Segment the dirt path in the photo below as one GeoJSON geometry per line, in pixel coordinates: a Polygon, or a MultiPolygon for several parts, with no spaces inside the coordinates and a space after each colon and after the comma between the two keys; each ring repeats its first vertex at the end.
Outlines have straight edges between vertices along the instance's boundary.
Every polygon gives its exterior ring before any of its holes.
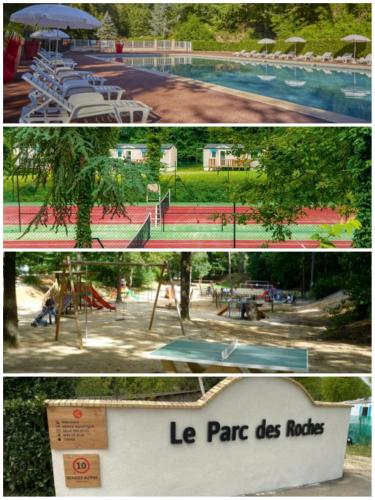
{"type": "MultiPolygon", "coordinates": [[[[130,302],[125,305],[124,319],[119,321],[122,312],[98,311],[88,311],[87,321],[83,312],[80,317],[85,346],[81,351],[77,347],[77,336],[74,319],[63,318],[59,343],[54,341],[55,327],[34,328],[29,325],[40,309],[40,298],[38,294],[33,298],[19,300],[21,346],[17,349],[7,349],[4,354],[4,370],[9,373],[163,373],[161,362],[147,359],[148,352],[182,336],[175,309],[167,309],[167,301],[162,299],[158,308],[153,329],[149,332],[148,327],[152,306],[152,296],[141,298],[150,302],[130,302]]],[[[238,317],[218,316],[210,299],[200,298],[193,302],[191,320],[185,323],[187,338],[226,342],[237,339],[241,342],[256,345],[301,348],[309,350],[309,365],[311,373],[367,373],[371,371],[371,347],[335,342],[323,342],[316,337],[325,331],[328,315],[318,303],[300,307],[278,306],[273,313],[267,311],[267,319],[259,321],[241,321],[238,317]]],[[[182,362],[179,366],[179,371],[187,371],[187,367],[182,362]]],[[[28,296],[29,291],[22,294],[28,296]]]]}

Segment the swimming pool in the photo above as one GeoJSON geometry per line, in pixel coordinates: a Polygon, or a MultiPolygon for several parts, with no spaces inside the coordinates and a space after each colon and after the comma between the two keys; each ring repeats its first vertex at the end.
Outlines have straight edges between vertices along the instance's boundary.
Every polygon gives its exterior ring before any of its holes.
{"type": "Polygon", "coordinates": [[[193,79],[199,81],[216,84],[225,87],[291,102],[299,105],[312,107],[353,117],[367,122],[371,122],[371,72],[364,70],[354,70],[343,67],[334,68],[326,66],[319,66],[288,64],[281,62],[268,63],[253,61],[239,61],[188,56],[121,55],[116,57],[110,56],[95,56],[115,63],[121,62],[127,65],[193,79]]]}

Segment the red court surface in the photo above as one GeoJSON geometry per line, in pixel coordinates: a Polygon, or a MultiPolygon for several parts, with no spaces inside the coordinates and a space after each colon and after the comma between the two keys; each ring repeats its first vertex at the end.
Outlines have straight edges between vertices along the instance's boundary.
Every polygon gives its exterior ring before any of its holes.
{"type": "MultiPolygon", "coordinates": [[[[213,218],[213,214],[225,214],[229,215],[233,214],[233,206],[217,206],[171,206],[167,211],[164,222],[167,224],[179,224],[194,223],[217,224],[218,220],[213,218]]],[[[132,206],[127,209],[127,216],[107,215],[103,216],[102,207],[94,207],[92,211],[91,220],[91,224],[142,224],[149,213],[155,214],[155,207],[139,206],[132,206]]],[[[339,213],[329,208],[323,209],[304,209],[305,215],[297,219],[297,223],[310,224],[332,224],[342,222],[343,218],[339,213]]],[[[22,205],[21,210],[21,224],[25,225],[29,224],[38,212],[40,207],[33,205],[22,205]]],[[[17,206],[4,206],[4,224],[17,224],[19,215],[17,206]]],[[[252,207],[237,207],[236,214],[247,214],[251,215],[252,207]]],[[[52,208],[48,212],[49,224],[53,224],[55,219],[52,208]]],[[[76,207],[72,207],[71,225],[76,223],[76,207]]],[[[254,224],[257,222],[249,220],[246,224],[254,224]]]]}

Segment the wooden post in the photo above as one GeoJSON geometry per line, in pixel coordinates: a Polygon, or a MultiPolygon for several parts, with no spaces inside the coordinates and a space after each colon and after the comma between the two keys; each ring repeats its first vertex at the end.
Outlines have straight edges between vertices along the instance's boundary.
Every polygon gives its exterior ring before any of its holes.
{"type": "Polygon", "coordinates": [[[78,342],[79,349],[83,348],[82,334],[79,320],[77,302],[77,294],[74,285],[72,269],[72,265],[70,257],[67,257],[67,261],[69,274],[70,286],[73,300],[73,304],[74,312],[78,342]]]}
{"type": "Polygon", "coordinates": [[[155,298],[151,315],[149,326],[149,330],[151,330],[153,325],[154,318],[157,305],[158,299],[160,292],[162,281],[164,275],[165,269],[165,265],[163,265],[163,267],[161,269],[161,274],[159,280],[155,298]]]}
{"type": "Polygon", "coordinates": [[[185,335],[185,332],[181,316],[180,306],[176,296],[174,284],[172,278],[171,272],[169,266],[170,265],[167,265],[167,269],[169,280],[171,286],[175,304],[178,318],[180,324],[181,330],[183,335],[185,335]]]}
{"type": "Polygon", "coordinates": [[[56,315],[55,334],[55,341],[58,341],[59,337],[60,329],[60,324],[62,313],[64,301],[64,296],[66,288],[66,279],[65,266],[63,272],[61,279],[60,287],[60,291],[58,305],[58,314],[56,315]]]}

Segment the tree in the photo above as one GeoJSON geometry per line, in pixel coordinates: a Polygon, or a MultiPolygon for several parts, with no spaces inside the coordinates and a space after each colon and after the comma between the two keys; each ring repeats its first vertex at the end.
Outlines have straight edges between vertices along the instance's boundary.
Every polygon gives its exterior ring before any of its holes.
{"type": "Polygon", "coordinates": [[[152,35],[159,36],[166,38],[169,33],[171,24],[170,13],[170,4],[154,4],[153,8],[151,12],[150,25],[150,31],[152,35]]]}
{"type": "Polygon", "coordinates": [[[174,37],[178,40],[188,41],[193,40],[214,40],[214,35],[207,25],[200,20],[196,15],[191,15],[187,20],[176,27],[173,33],[174,37]]]}
{"type": "Polygon", "coordinates": [[[101,26],[97,31],[97,35],[100,40],[116,40],[118,36],[118,32],[116,27],[108,11],[106,11],[103,17],[101,26]]]}
{"type": "Polygon", "coordinates": [[[232,131],[232,144],[244,144],[244,150],[253,156],[261,151],[261,172],[266,178],[265,182],[244,185],[243,190],[235,194],[237,200],[245,204],[251,204],[250,200],[258,199],[257,209],[250,215],[239,218],[239,222],[245,222],[250,218],[263,225],[270,234],[272,240],[281,241],[291,237],[291,226],[300,217],[304,215],[304,208],[319,208],[332,207],[339,211],[343,219],[357,218],[361,220],[364,233],[360,241],[369,244],[369,204],[370,192],[368,180],[369,176],[369,153],[368,138],[365,134],[361,136],[354,129],[288,127],[281,129],[268,129],[267,134],[258,138],[258,144],[254,145],[254,137],[250,132],[247,138],[242,132],[232,131]],[[352,143],[353,139],[348,137],[349,131],[357,138],[356,148],[352,143]]]}
{"type": "Polygon", "coordinates": [[[206,252],[194,252],[192,256],[192,275],[194,279],[201,279],[208,275],[211,269],[211,266],[206,252]]]}
{"type": "Polygon", "coordinates": [[[3,310],[3,329],[4,341],[13,347],[17,347],[19,344],[18,319],[16,289],[16,252],[4,252],[4,275],[3,310]]]}
{"type": "Polygon", "coordinates": [[[192,270],[192,252],[181,252],[181,261],[180,259],[181,267],[181,316],[182,320],[190,319],[190,293],[192,270]]]}
{"type": "Polygon", "coordinates": [[[314,377],[310,378],[304,377],[301,378],[297,377],[296,380],[303,385],[315,401],[340,402],[342,401],[368,397],[371,396],[371,389],[368,384],[359,377],[314,377]]]}
{"type": "Polygon", "coordinates": [[[163,129],[159,128],[149,128],[147,132],[146,138],[147,150],[147,165],[149,169],[151,177],[151,182],[159,182],[161,164],[162,150],[162,143],[164,135],[163,129]]]}
{"type": "Polygon", "coordinates": [[[107,127],[93,128],[89,127],[31,128],[9,129],[15,155],[11,175],[31,178],[36,187],[42,186],[46,192],[43,204],[26,231],[37,225],[51,225],[50,208],[53,213],[52,229],[65,227],[66,231],[76,215],[75,236],[78,248],[88,248],[92,247],[91,210],[95,204],[102,206],[103,214],[127,216],[126,204],[136,203],[144,195],[148,179],[148,169],[143,165],[133,164],[121,159],[115,159],[110,156],[110,149],[117,145],[119,129],[107,127]]]}

